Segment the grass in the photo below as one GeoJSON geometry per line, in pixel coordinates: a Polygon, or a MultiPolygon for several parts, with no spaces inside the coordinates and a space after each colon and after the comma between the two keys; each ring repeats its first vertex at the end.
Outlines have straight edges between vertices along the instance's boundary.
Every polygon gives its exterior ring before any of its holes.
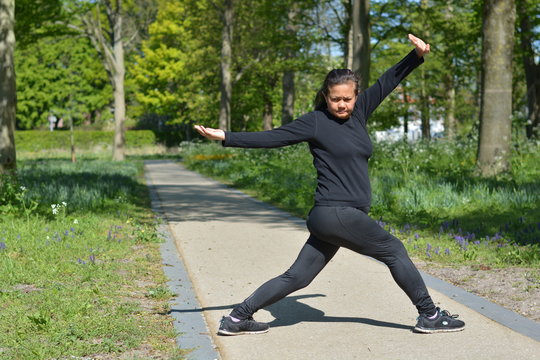
{"type": "MultiPolygon", "coordinates": [[[[406,144],[374,144],[374,154],[370,162],[373,198],[371,214],[381,225],[401,239],[414,257],[446,264],[467,264],[474,265],[540,267],[540,144],[531,142],[516,144],[511,158],[512,170],[497,177],[483,178],[475,175],[475,158],[476,144],[472,142],[451,143],[441,142],[406,144]]],[[[305,217],[312,205],[316,178],[308,148],[305,144],[279,149],[233,149],[214,144],[185,144],[181,150],[184,163],[190,168],[234,186],[301,217],[305,217]]]]}
{"type": "Polygon", "coordinates": [[[98,159],[78,161],[74,163],[61,159],[19,160],[17,178],[0,178],[0,300],[0,357],[14,359],[52,359],[90,357],[146,358],[181,359],[186,352],[178,350],[175,341],[176,334],[169,316],[168,300],[173,296],[167,289],[159,251],[159,239],[156,234],[154,217],[150,211],[147,189],[142,180],[142,161],[112,162],[98,159]]]}

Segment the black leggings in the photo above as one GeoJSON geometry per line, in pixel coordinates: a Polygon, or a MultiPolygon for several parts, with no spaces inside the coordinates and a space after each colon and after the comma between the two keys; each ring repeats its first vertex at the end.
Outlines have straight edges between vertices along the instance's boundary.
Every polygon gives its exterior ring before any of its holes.
{"type": "Polygon", "coordinates": [[[343,246],[355,252],[375,258],[388,266],[395,281],[408,296],[421,314],[434,314],[436,309],[420,274],[410,259],[401,241],[386,231],[367,215],[367,209],[360,209],[349,207],[338,207],[316,206],[311,210],[307,222],[310,236],[293,265],[283,274],[266,282],[244,301],[233,309],[231,315],[239,319],[245,319],[250,317],[258,310],[272,304],[293,292],[307,286],[334,256],[339,248],[343,246]]]}

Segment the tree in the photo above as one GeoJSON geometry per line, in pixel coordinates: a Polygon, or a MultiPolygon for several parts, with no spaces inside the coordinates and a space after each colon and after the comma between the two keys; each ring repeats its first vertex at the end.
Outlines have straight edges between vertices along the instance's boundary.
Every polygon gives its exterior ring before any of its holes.
{"type": "Polygon", "coordinates": [[[122,5],[122,0],[114,0],[114,4],[109,0],[102,0],[96,2],[94,7],[79,17],[83,25],[83,32],[90,40],[98,53],[107,73],[113,89],[114,99],[114,109],[115,127],[112,159],[119,161],[124,160],[125,131],[124,124],[126,111],[124,82],[125,80],[124,48],[123,29],[124,15],[122,5]],[[106,19],[106,23],[102,22],[101,6],[105,7],[106,19]]]}
{"type": "Polygon", "coordinates": [[[97,122],[106,115],[107,121],[112,114],[108,112],[112,96],[112,90],[105,71],[99,59],[95,58],[95,50],[88,40],[83,37],[66,36],[57,38],[45,38],[39,39],[34,43],[15,49],[15,64],[17,71],[17,106],[16,129],[32,129],[47,124],[47,117],[49,112],[54,112],[56,116],[66,118],[71,112],[75,125],[85,122],[97,122]]]}
{"type": "Polygon", "coordinates": [[[501,172],[508,170],[511,138],[512,92],[512,58],[514,42],[514,31],[516,12],[513,0],[484,0],[483,26],[482,73],[482,87],[480,131],[477,161],[477,165],[480,172],[483,176],[495,175],[501,172]]]}
{"type": "Polygon", "coordinates": [[[15,4],[14,0],[0,0],[0,174],[16,169],[16,156],[14,136],[15,113],[16,107],[16,88],[15,71],[13,59],[13,55],[15,47],[14,23],[15,19],[15,4]]]}
{"type": "Polygon", "coordinates": [[[223,130],[231,130],[231,110],[232,88],[232,77],[231,73],[232,59],[232,51],[233,31],[234,17],[233,0],[224,0],[222,14],[221,14],[223,23],[222,34],[221,59],[221,98],[219,118],[219,128],[223,130]]]}
{"type": "Polygon", "coordinates": [[[69,24],[70,28],[88,37],[98,54],[106,71],[113,90],[114,104],[115,131],[113,145],[113,160],[124,160],[125,130],[124,125],[126,114],[125,87],[125,54],[134,41],[140,38],[145,32],[144,28],[153,17],[154,0],[135,0],[131,1],[115,0],[91,0],[83,1],[69,0],[68,6],[75,21],[69,24]]]}
{"type": "MultiPolygon", "coordinates": [[[[284,70],[282,78],[282,115],[281,124],[284,125],[291,122],[293,120],[294,112],[295,88],[295,72],[291,67],[284,70]]],[[[293,41],[297,36],[298,26],[296,23],[296,19],[299,13],[298,3],[294,1],[287,14],[287,22],[285,26],[285,31],[287,35],[285,53],[285,62],[295,58],[296,54],[296,47],[293,41]]]]}
{"type": "Polygon", "coordinates": [[[475,1],[465,3],[459,0],[431,0],[429,11],[429,18],[431,33],[429,41],[433,41],[436,49],[430,58],[430,62],[436,58],[440,65],[430,76],[431,81],[440,82],[440,87],[436,101],[442,108],[441,114],[444,119],[444,136],[448,139],[453,139],[459,135],[459,130],[462,124],[478,120],[478,115],[471,116],[477,106],[469,100],[474,97],[477,86],[475,74],[479,73],[480,66],[481,44],[478,40],[481,36],[481,19],[479,7],[475,1]]]}
{"type": "MultiPolygon", "coordinates": [[[[278,122],[279,116],[275,110],[280,102],[282,106],[281,116],[283,114],[283,104],[287,99],[292,100],[296,90],[296,73],[313,68],[315,63],[313,46],[316,28],[312,24],[312,13],[317,3],[312,0],[295,1],[289,0],[266,0],[253,3],[239,2],[235,8],[235,22],[232,63],[232,86],[236,95],[231,107],[232,128],[243,129],[247,126],[251,129],[270,129],[278,122]],[[254,126],[247,122],[260,121],[262,115],[263,120],[254,126]],[[285,77],[285,82],[278,86],[285,77]]],[[[291,119],[294,112],[294,105],[291,101],[288,109],[291,119]]]]}
{"type": "Polygon", "coordinates": [[[369,17],[370,4],[370,0],[354,0],[352,7],[352,29],[353,49],[352,70],[360,76],[360,89],[363,90],[369,86],[370,66],[370,15],[369,17]]]}
{"type": "Polygon", "coordinates": [[[49,35],[51,31],[51,24],[61,16],[60,5],[60,0],[43,1],[39,0],[18,0],[16,4],[14,0],[0,0],[0,173],[16,169],[16,154],[14,136],[16,109],[16,80],[14,62],[15,40],[15,32],[21,39],[20,45],[24,45],[33,41],[37,38],[49,35]],[[15,13],[17,13],[17,22],[15,22],[15,13]]]}
{"type": "Polygon", "coordinates": [[[164,0],[159,3],[159,8],[156,20],[149,28],[149,38],[142,43],[140,55],[136,55],[132,72],[138,90],[135,94],[136,106],[132,107],[139,118],[154,119],[154,128],[160,128],[164,125],[183,127],[188,139],[193,124],[198,122],[216,127],[219,110],[219,101],[214,100],[219,96],[219,51],[221,43],[217,36],[220,32],[220,19],[207,2],[188,0],[171,2],[164,0]]]}

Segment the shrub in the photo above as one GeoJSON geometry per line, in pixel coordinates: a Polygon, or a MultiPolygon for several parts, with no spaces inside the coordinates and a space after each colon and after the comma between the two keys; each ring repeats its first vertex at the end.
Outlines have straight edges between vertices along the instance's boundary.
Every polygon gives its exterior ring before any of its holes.
{"type": "MultiPolygon", "coordinates": [[[[15,131],[15,140],[17,151],[36,151],[54,149],[69,149],[71,145],[70,135],[70,131],[46,131],[30,130],[28,131],[15,131]]],[[[75,146],[79,149],[91,149],[97,147],[110,147],[113,143],[114,132],[110,131],[79,131],[74,131],[75,146]]],[[[126,147],[131,148],[135,148],[145,146],[152,146],[157,143],[156,136],[151,130],[131,130],[126,132],[126,147]]]]}

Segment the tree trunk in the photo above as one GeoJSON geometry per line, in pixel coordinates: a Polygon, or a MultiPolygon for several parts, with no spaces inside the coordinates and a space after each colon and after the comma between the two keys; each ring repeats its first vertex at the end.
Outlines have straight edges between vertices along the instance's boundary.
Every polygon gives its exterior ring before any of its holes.
{"type": "Polygon", "coordinates": [[[73,118],[71,114],[69,115],[70,131],[70,141],[71,159],[72,163],[75,163],[76,161],[75,146],[74,133],[73,118]]]}
{"type": "Polygon", "coordinates": [[[282,82],[283,95],[282,104],[282,119],[281,121],[282,125],[292,122],[294,115],[295,88],[295,72],[291,70],[284,71],[282,82]]]}
{"type": "Polygon", "coordinates": [[[351,26],[348,31],[347,38],[347,44],[346,63],[346,68],[349,69],[353,69],[353,63],[354,53],[353,46],[354,40],[353,30],[352,26],[351,26]]]}
{"type": "MultiPolygon", "coordinates": [[[[284,71],[282,81],[282,90],[283,94],[282,103],[282,117],[281,121],[282,125],[289,123],[293,120],[294,114],[295,90],[295,71],[290,68],[284,71]]],[[[286,60],[294,59],[295,55],[294,40],[296,37],[297,27],[294,22],[295,18],[298,13],[297,5],[294,2],[288,13],[288,21],[286,27],[286,32],[290,40],[288,40],[294,44],[288,44],[285,56],[286,60]]]]}
{"type": "Polygon", "coordinates": [[[114,34],[113,39],[114,67],[113,82],[115,109],[114,113],[115,121],[115,132],[113,146],[113,160],[120,161],[124,160],[125,156],[124,152],[125,140],[125,131],[124,126],[126,110],[124,85],[125,77],[124,52],[122,37],[122,26],[121,1],[118,2],[117,17],[115,23],[111,25],[114,34]]]}
{"type": "Polygon", "coordinates": [[[528,116],[526,128],[526,133],[528,139],[540,137],[540,64],[535,64],[535,54],[532,46],[533,40],[531,25],[525,6],[524,0],[517,1],[517,10],[519,14],[520,22],[520,40],[523,53],[523,61],[526,78],[527,94],[528,116]]]}
{"type": "Polygon", "coordinates": [[[15,39],[14,28],[15,16],[14,11],[15,5],[14,0],[0,0],[0,174],[15,170],[16,166],[16,156],[14,135],[15,123],[16,101],[16,83],[13,56],[15,45],[15,39]]]}
{"type": "Polygon", "coordinates": [[[482,68],[482,87],[480,131],[477,161],[477,165],[481,175],[486,176],[494,175],[509,169],[509,161],[511,137],[512,91],[512,63],[515,17],[514,0],[484,0],[483,39],[482,68]]]}
{"type": "Polygon", "coordinates": [[[94,16],[91,11],[80,18],[84,26],[84,31],[98,53],[106,71],[114,93],[114,104],[115,132],[113,142],[113,150],[112,159],[119,161],[124,160],[125,131],[124,126],[126,109],[124,87],[125,76],[124,53],[124,45],[122,39],[122,23],[123,19],[122,8],[122,0],[115,0],[115,6],[108,0],[104,0],[97,3],[96,13],[94,16]],[[101,15],[99,7],[102,2],[105,6],[109,29],[103,29],[101,22],[101,15]]]}
{"type": "Polygon", "coordinates": [[[353,32],[352,21],[353,16],[352,12],[353,0],[342,0],[343,7],[345,8],[346,16],[345,20],[344,37],[346,41],[344,49],[345,50],[344,59],[345,68],[353,70],[353,58],[354,52],[353,48],[354,38],[353,32]]]}
{"type": "MultiPolygon", "coordinates": [[[[454,60],[454,55],[451,51],[447,51],[444,56],[448,72],[444,77],[444,84],[446,96],[446,100],[444,124],[444,137],[449,140],[453,140],[457,134],[457,121],[455,116],[456,106],[456,101],[455,82],[454,75],[455,71],[454,60]]],[[[453,5],[450,1],[446,6],[444,18],[450,22],[454,16],[454,9],[453,5]]]]}
{"type": "Polygon", "coordinates": [[[369,86],[370,62],[370,25],[369,14],[370,0],[355,0],[353,4],[352,18],[353,38],[353,65],[352,69],[356,74],[360,76],[360,89],[363,90],[369,86]]]}
{"type": "Polygon", "coordinates": [[[410,106],[409,105],[409,101],[407,91],[405,84],[402,84],[403,94],[403,101],[405,109],[404,111],[403,120],[403,130],[404,134],[403,139],[404,141],[408,141],[409,115],[409,110],[410,106]]]}
{"type": "MultiPolygon", "coordinates": [[[[421,76],[421,95],[420,93],[421,128],[422,140],[431,140],[431,130],[430,117],[431,106],[429,93],[427,87],[429,78],[426,74],[426,69],[423,65],[420,70],[421,76]]],[[[420,16],[427,16],[429,10],[429,5],[427,0],[420,0],[420,16]]],[[[425,38],[429,38],[430,36],[429,27],[428,29],[429,24],[427,21],[422,27],[425,38]]]]}
{"type": "Polygon", "coordinates": [[[430,121],[430,99],[426,89],[426,84],[427,80],[426,78],[425,71],[422,67],[421,72],[421,88],[420,99],[421,121],[421,127],[422,139],[427,140],[431,140],[430,121]]]}
{"type": "Polygon", "coordinates": [[[232,59],[232,47],[233,25],[234,16],[233,11],[233,0],[225,0],[224,4],[222,37],[221,60],[221,94],[219,120],[219,128],[223,130],[231,130],[231,109],[232,87],[231,69],[232,59]]]}
{"type": "Polygon", "coordinates": [[[456,99],[455,98],[455,87],[453,75],[453,71],[449,71],[451,72],[445,76],[446,107],[446,112],[444,120],[444,133],[446,139],[453,140],[456,136],[457,122],[455,116],[456,99]]]}
{"type": "Polygon", "coordinates": [[[263,123],[263,129],[266,130],[271,130],[273,127],[273,106],[271,98],[269,94],[265,93],[263,97],[264,97],[264,102],[263,123]]]}

